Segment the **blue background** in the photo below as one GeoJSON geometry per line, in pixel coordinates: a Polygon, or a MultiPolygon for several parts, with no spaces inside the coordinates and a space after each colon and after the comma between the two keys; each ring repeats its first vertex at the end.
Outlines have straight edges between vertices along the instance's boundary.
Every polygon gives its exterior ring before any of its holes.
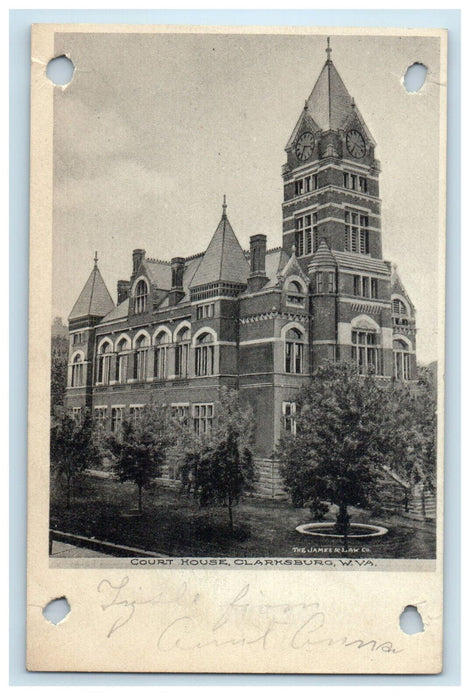
{"type": "Polygon", "coordinates": [[[152,685],[404,685],[460,685],[460,145],[460,10],[454,10],[173,10],[12,10],[10,14],[10,404],[10,677],[11,685],[152,685]],[[88,23],[331,26],[396,27],[436,27],[449,29],[448,75],[447,269],[446,370],[445,521],[444,636],[444,672],[438,676],[399,676],[253,675],[28,673],[25,669],[26,490],[28,265],[29,137],[30,24],[35,23],[78,23],[88,23]]]}

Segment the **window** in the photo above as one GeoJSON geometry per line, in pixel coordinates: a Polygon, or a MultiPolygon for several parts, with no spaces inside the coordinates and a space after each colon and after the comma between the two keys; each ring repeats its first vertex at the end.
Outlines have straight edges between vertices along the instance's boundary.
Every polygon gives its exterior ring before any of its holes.
{"type": "Polygon", "coordinates": [[[378,279],[376,278],[371,278],[370,283],[371,298],[376,299],[378,298],[378,279]]]}
{"type": "Polygon", "coordinates": [[[134,354],[134,379],[145,381],[147,377],[148,351],[148,347],[149,343],[148,339],[144,334],[138,338],[136,345],[136,350],[134,354]]]}
{"type": "Polygon", "coordinates": [[[145,405],[141,404],[137,404],[139,405],[131,405],[129,408],[129,413],[130,421],[134,424],[138,423],[142,416],[145,405]]]}
{"type": "Polygon", "coordinates": [[[119,433],[122,427],[123,415],[123,406],[115,406],[111,408],[111,431],[115,433],[119,433]]]}
{"type": "Polygon", "coordinates": [[[345,172],[347,173],[343,173],[343,184],[344,188],[356,191],[359,191],[363,193],[367,193],[368,189],[367,184],[367,178],[362,176],[345,172]]]}
{"type": "Polygon", "coordinates": [[[352,330],[352,359],[358,367],[360,374],[366,374],[370,371],[374,373],[380,374],[379,359],[378,335],[375,331],[361,330],[352,330]]]}
{"type": "Polygon", "coordinates": [[[313,174],[305,177],[294,181],[294,196],[298,196],[309,193],[314,190],[318,189],[318,178],[317,174],[313,174]]]}
{"type": "Polygon", "coordinates": [[[180,378],[185,378],[188,374],[188,360],[189,352],[190,330],[187,328],[181,328],[176,337],[175,360],[175,375],[180,378]]]}
{"type": "Polygon", "coordinates": [[[148,288],[147,284],[144,280],[140,280],[137,285],[136,289],[135,298],[135,305],[134,309],[136,314],[143,313],[147,311],[148,301],[148,288]]]}
{"type": "Polygon", "coordinates": [[[94,416],[95,422],[101,426],[102,427],[104,427],[106,422],[107,416],[107,406],[96,406],[94,409],[94,416]]]}
{"type": "Polygon", "coordinates": [[[362,277],[362,296],[366,298],[370,298],[370,278],[366,277],[362,277]]]}
{"type": "Polygon", "coordinates": [[[213,404],[193,404],[193,422],[194,432],[198,435],[204,434],[210,432],[212,428],[213,418],[213,404]]]}
{"type": "Polygon", "coordinates": [[[315,290],[317,294],[322,293],[323,291],[323,273],[322,271],[318,271],[315,275],[315,290]]]}
{"type": "Polygon", "coordinates": [[[214,346],[213,344],[214,340],[211,334],[205,333],[198,337],[196,343],[195,366],[195,372],[196,376],[208,376],[214,374],[214,346]]]}
{"type": "Polygon", "coordinates": [[[129,344],[128,340],[124,338],[120,340],[117,346],[116,373],[116,381],[119,383],[125,383],[127,380],[128,366],[129,344]]]}
{"type": "Polygon", "coordinates": [[[353,252],[357,252],[365,254],[369,253],[369,245],[368,216],[359,213],[348,209],[345,213],[345,250],[353,252]]]}
{"type": "Polygon", "coordinates": [[[283,427],[286,432],[296,435],[296,420],[295,416],[296,412],[296,402],[282,402],[282,411],[283,427]]]}
{"type": "Polygon", "coordinates": [[[353,282],[353,290],[354,296],[360,296],[361,294],[361,277],[357,275],[354,275],[353,282]]]}
{"type": "Polygon", "coordinates": [[[110,376],[112,352],[111,344],[108,342],[104,342],[101,346],[99,350],[97,370],[97,384],[109,385],[110,380],[110,376]]]}
{"type": "Polygon", "coordinates": [[[300,284],[296,281],[292,280],[288,285],[287,290],[287,303],[294,305],[304,305],[304,295],[300,284]]]}
{"type": "Polygon", "coordinates": [[[81,353],[77,353],[72,360],[71,375],[70,382],[70,386],[74,388],[75,387],[83,386],[84,382],[84,367],[83,356],[81,353]]]}
{"type": "Polygon", "coordinates": [[[335,277],[334,272],[328,272],[328,293],[334,293],[335,289],[335,277]]]}
{"type": "Polygon", "coordinates": [[[286,334],[285,347],[285,372],[290,373],[301,374],[303,371],[303,367],[304,337],[302,332],[292,327],[286,334]]]}
{"type": "Polygon", "coordinates": [[[165,331],[161,331],[158,335],[155,340],[154,374],[155,377],[159,379],[165,379],[168,375],[168,348],[170,341],[170,335],[165,331]]]}
{"type": "Polygon", "coordinates": [[[395,297],[392,301],[392,313],[393,321],[395,325],[404,326],[409,326],[409,313],[407,308],[402,300],[395,297]]]}
{"type": "Polygon", "coordinates": [[[214,317],[215,307],[214,302],[209,304],[198,305],[196,311],[196,316],[197,320],[205,318],[210,318],[214,317]]]}
{"type": "Polygon", "coordinates": [[[175,403],[171,405],[171,410],[172,416],[181,422],[185,424],[187,423],[189,415],[189,403],[175,403]]]}
{"type": "Polygon", "coordinates": [[[85,336],[84,332],[78,332],[73,334],[72,339],[72,344],[75,345],[80,344],[84,342],[84,336],[85,336]]]}
{"type": "Polygon", "coordinates": [[[394,375],[397,380],[411,380],[411,356],[408,344],[398,338],[393,341],[394,365],[394,375]]]}
{"type": "Polygon", "coordinates": [[[366,276],[354,275],[353,280],[353,294],[360,297],[378,299],[378,279],[366,276]]]}
{"type": "Polygon", "coordinates": [[[77,423],[80,423],[82,419],[82,407],[74,407],[70,409],[70,415],[73,420],[77,423]]]}
{"type": "Polygon", "coordinates": [[[311,254],[318,246],[318,235],[317,222],[318,218],[316,213],[311,213],[297,218],[295,222],[295,239],[296,253],[297,257],[311,254]]]}

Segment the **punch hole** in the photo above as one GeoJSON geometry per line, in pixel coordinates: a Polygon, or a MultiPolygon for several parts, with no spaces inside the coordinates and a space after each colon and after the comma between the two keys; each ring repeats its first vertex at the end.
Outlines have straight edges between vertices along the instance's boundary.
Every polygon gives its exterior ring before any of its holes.
{"type": "Polygon", "coordinates": [[[428,69],[423,63],[416,62],[409,66],[402,80],[404,86],[408,93],[416,93],[422,88],[426,80],[428,69]]]}
{"type": "Polygon", "coordinates": [[[407,605],[404,609],[400,616],[400,628],[405,634],[412,635],[423,632],[424,631],[424,627],[421,615],[415,605],[407,605]]]}
{"type": "Polygon", "coordinates": [[[64,620],[70,612],[71,609],[66,596],[51,600],[43,609],[43,614],[46,619],[53,624],[56,625],[64,620]]]}
{"type": "Polygon", "coordinates": [[[54,85],[63,87],[69,84],[72,80],[75,68],[73,63],[66,55],[61,55],[50,60],[47,65],[46,74],[49,79],[54,85]]]}

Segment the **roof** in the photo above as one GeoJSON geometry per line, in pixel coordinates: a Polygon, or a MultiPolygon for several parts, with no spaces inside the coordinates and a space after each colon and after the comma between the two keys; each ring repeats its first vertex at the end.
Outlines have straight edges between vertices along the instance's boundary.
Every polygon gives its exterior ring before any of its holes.
{"type": "Polygon", "coordinates": [[[414,312],[414,306],[403,284],[397,271],[397,266],[392,264],[391,283],[391,290],[392,294],[397,293],[403,296],[408,302],[414,312]]]}
{"type": "Polygon", "coordinates": [[[263,289],[271,288],[277,286],[279,282],[278,275],[288,262],[289,258],[288,254],[281,248],[270,251],[267,251],[265,261],[265,269],[268,280],[263,287],[263,289]]]}
{"type": "Polygon", "coordinates": [[[345,129],[356,117],[359,121],[371,142],[375,142],[366,125],[362,116],[342,80],[333,62],[330,59],[326,61],[302,112],[286,147],[290,147],[295,139],[301,124],[306,120],[312,121],[323,131],[345,129]]]}
{"type": "MultiPolygon", "coordinates": [[[[189,300],[189,287],[196,272],[203,258],[203,253],[199,254],[201,255],[188,257],[185,262],[185,267],[183,275],[183,286],[184,296],[180,299],[179,303],[183,303],[189,300]]],[[[167,296],[159,306],[159,310],[168,306],[169,306],[169,297],[167,296]]]]}
{"type": "Polygon", "coordinates": [[[312,259],[310,264],[313,264],[321,266],[336,266],[337,262],[334,256],[329,247],[324,239],[322,239],[312,259]]]}
{"type": "Polygon", "coordinates": [[[354,270],[367,271],[389,276],[390,272],[389,268],[382,260],[362,254],[350,252],[342,252],[333,250],[332,253],[341,268],[349,268],[354,270]]]}
{"type": "Polygon", "coordinates": [[[191,288],[209,283],[221,281],[232,283],[241,283],[246,284],[249,273],[249,264],[224,211],[223,215],[198,267],[190,284],[191,288]]]}
{"type": "Polygon", "coordinates": [[[117,321],[128,317],[129,309],[129,298],[126,299],[109,312],[102,320],[101,323],[109,322],[113,321],[117,321]]]}
{"type": "Polygon", "coordinates": [[[144,267],[150,282],[159,289],[164,289],[162,290],[170,289],[171,285],[171,264],[168,262],[146,258],[141,265],[144,267]]]}
{"type": "Polygon", "coordinates": [[[102,317],[109,313],[114,307],[114,303],[103,279],[96,263],[76,302],[68,318],[69,321],[87,316],[93,316],[102,317]]]}

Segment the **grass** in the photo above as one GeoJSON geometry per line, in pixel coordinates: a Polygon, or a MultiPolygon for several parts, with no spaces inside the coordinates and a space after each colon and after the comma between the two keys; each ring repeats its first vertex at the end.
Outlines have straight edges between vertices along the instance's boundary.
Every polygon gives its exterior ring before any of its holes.
{"type": "MultiPolygon", "coordinates": [[[[296,509],[287,501],[272,501],[247,496],[234,510],[235,533],[229,531],[227,509],[222,507],[200,508],[194,499],[167,487],[158,486],[153,494],[144,493],[144,511],[141,516],[129,515],[136,509],[137,491],[133,484],[86,476],[77,491],[71,508],[67,510],[64,498],[55,497],[51,504],[50,528],[173,556],[254,557],[343,557],[342,540],[302,535],[295,531],[295,526],[313,521],[308,509],[296,509]]],[[[360,550],[352,553],[357,558],[433,558],[435,550],[434,524],[417,522],[396,515],[373,519],[367,512],[351,509],[352,521],[382,525],[390,529],[387,535],[377,538],[350,540],[350,546],[360,550]]],[[[334,520],[333,514],[329,514],[326,519],[334,520]]]]}

